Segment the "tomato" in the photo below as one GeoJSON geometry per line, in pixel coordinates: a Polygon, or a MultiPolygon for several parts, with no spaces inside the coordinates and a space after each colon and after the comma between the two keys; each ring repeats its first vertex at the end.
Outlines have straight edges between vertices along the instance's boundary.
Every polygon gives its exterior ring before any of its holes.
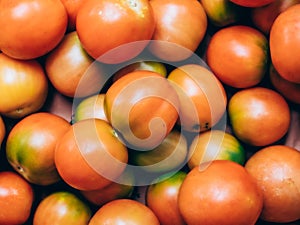
{"type": "Polygon", "coordinates": [[[41,109],[45,102],[48,92],[48,81],[43,69],[42,65],[36,60],[26,60],[28,61],[14,59],[8,56],[3,53],[0,53],[0,112],[1,114],[11,118],[20,118],[37,111],[41,109]]]}
{"type": "Polygon", "coordinates": [[[118,138],[114,130],[109,123],[100,119],[86,119],[75,123],[71,126],[69,128],[57,143],[55,151],[55,164],[59,174],[64,181],[73,188],[80,190],[94,190],[99,189],[109,184],[117,179],[123,172],[126,166],[128,159],[128,153],[127,149],[118,138]]]}
{"type": "Polygon", "coordinates": [[[187,138],[180,132],[174,129],[166,136],[160,145],[155,148],[148,151],[134,151],[130,152],[130,162],[142,169],[146,171],[160,174],[174,170],[181,169],[185,165],[188,152],[188,145],[187,138]]]}
{"type": "Polygon", "coordinates": [[[227,98],[225,90],[222,84],[209,69],[201,65],[195,64],[186,64],[175,69],[170,72],[167,79],[169,80],[176,90],[180,100],[180,108],[179,123],[184,131],[195,132],[204,131],[209,129],[218,123],[221,119],[226,110],[227,98]]]}
{"type": "Polygon", "coordinates": [[[225,27],[214,33],[210,41],[209,41],[206,53],[208,65],[217,77],[224,83],[235,88],[245,88],[257,85],[263,78],[266,72],[269,59],[268,50],[268,40],[261,32],[256,29],[249,26],[241,25],[232,25],[234,26],[225,27]]]}
{"type": "Polygon", "coordinates": [[[148,225],[158,225],[160,224],[156,216],[152,210],[143,204],[134,200],[128,199],[118,199],[109,202],[102,206],[93,216],[90,221],[89,225],[113,224],[122,224],[141,225],[139,224],[148,225]]]}
{"type": "Polygon", "coordinates": [[[275,69],[273,65],[271,64],[270,66],[269,75],[271,83],[276,90],[280,93],[288,100],[294,103],[299,104],[300,104],[300,83],[296,83],[286,80],[281,76],[278,73],[275,69]]]}
{"type": "Polygon", "coordinates": [[[276,0],[229,0],[232,2],[238,5],[240,5],[246,7],[259,7],[267,5],[275,1],[276,0]]]}
{"type": "Polygon", "coordinates": [[[233,95],[229,101],[228,108],[228,113],[233,132],[237,138],[248,144],[255,146],[263,146],[268,145],[280,140],[288,131],[291,119],[289,106],[284,98],[277,92],[268,88],[262,87],[254,87],[252,88],[244,89],[237,92],[233,95]]]}
{"type": "Polygon", "coordinates": [[[253,225],[258,219],[263,207],[263,196],[254,179],[247,172],[245,168],[239,164],[228,160],[214,160],[214,161],[206,163],[199,167],[195,167],[190,171],[188,173],[182,183],[179,191],[178,200],[179,210],[187,224],[207,224],[230,225],[236,224],[243,225],[253,225]]]}
{"type": "Polygon", "coordinates": [[[210,130],[197,135],[194,139],[189,147],[188,166],[191,169],[203,163],[218,159],[221,160],[230,160],[243,165],[246,159],[246,152],[244,148],[240,142],[236,137],[229,133],[221,130],[210,130]]]}
{"type": "Polygon", "coordinates": [[[63,39],[57,47],[52,51],[48,54],[45,60],[45,69],[48,77],[53,86],[61,93],[69,97],[85,97],[98,92],[104,85],[107,79],[103,74],[103,70],[102,66],[98,63],[94,63],[94,59],[90,57],[82,47],[81,43],[79,39],[76,30],[65,35],[63,39]]]}
{"type": "Polygon", "coordinates": [[[1,146],[1,145],[5,137],[6,133],[6,127],[4,122],[1,116],[0,117],[0,148],[1,146]]]}
{"type": "Polygon", "coordinates": [[[63,37],[67,27],[68,19],[67,13],[64,6],[60,0],[21,0],[17,1],[3,0],[0,3],[0,48],[2,52],[14,58],[23,59],[33,59],[44,55],[54,48],[59,43],[63,37]]]}
{"type": "Polygon", "coordinates": [[[183,1],[179,0],[149,0],[150,4],[153,9],[156,24],[154,33],[152,37],[153,42],[150,43],[150,51],[156,56],[161,59],[169,61],[179,61],[188,58],[198,47],[205,35],[207,28],[207,16],[200,2],[196,0],[183,1]]]}
{"type": "Polygon", "coordinates": [[[106,116],[114,128],[119,132],[127,147],[140,150],[149,150],[157,147],[170,132],[173,128],[178,117],[178,105],[179,105],[177,93],[166,78],[155,72],[144,70],[139,70],[127,74],[116,81],[108,88],[104,101],[106,116]]]}
{"type": "Polygon", "coordinates": [[[61,191],[59,192],[55,192],[50,194],[40,201],[34,213],[33,221],[33,225],[46,225],[50,224],[63,225],[69,224],[76,225],[87,225],[92,215],[91,208],[90,210],[89,206],[73,193],[65,191],[61,191]]]}
{"type": "Polygon", "coordinates": [[[34,198],[34,194],[32,186],[24,179],[16,173],[9,171],[2,171],[0,174],[0,224],[11,225],[21,225],[25,223],[29,218],[32,209],[34,198]]]}
{"type": "Polygon", "coordinates": [[[91,0],[83,3],[77,13],[76,28],[80,40],[83,46],[92,57],[100,61],[107,63],[117,63],[126,61],[136,56],[146,47],[145,44],[136,46],[125,52],[110,53],[110,50],[114,49],[124,44],[139,41],[150,40],[154,31],[155,23],[152,8],[151,8],[148,0],[128,0],[124,1],[110,0],[97,1],[99,0],[91,0]]]}
{"type": "Polygon", "coordinates": [[[76,30],[76,18],[79,8],[80,10],[81,4],[85,1],[83,0],[61,0],[61,1],[65,7],[66,10],[68,15],[68,25],[67,30],[68,32],[72,32],[72,31],[76,30]]]}
{"type": "Polygon", "coordinates": [[[280,223],[286,223],[295,221],[300,219],[300,195],[299,191],[300,185],[300,179],[299,175],[300,171],[300,152],[295,148],[284,145],[273,145],[260,149],[249,158],[245,165],[245,167],[248,172],[257,182],[259,187],[263,193],[264,199],[264,207],[260,217],[265,221],[280,223]]]}
{"type": "Polygon", "coordinates": [[[186,176],[186,172],[179,171],[171,176],[168,174],[163,175],[156,179],[153,183],[149,185],[146,191],[146,204],[155,214],[158,218],[161,225],[186,225],[179,211],[178,204],[178,194],[182,183],[186,176]]]}
{"type": "Polygon", "coordinates": [[[256,7],[252,9],[251,9],[250,13],[251,19],[253,22],[255,27],[256,27],[267,35],[270,33],[270,30],[277,16],[291,6],[300,3],[300,1],[298,0],[276,0],[269,4],[261,7],[256,7]]]}
{"type": "Polygon", "coordinates": [[[281,76],[285,79],[292,82],[300,83],[300,66],[298,60],[297,60],[300,56],[300,48],[299,44],[300,38],[300,4],[297,4],[290,7],[280,14],[275,20],[272,26],[270,33],[270,49],[271,59],[274,67],[281,76]]]}
{"type": "Polygon", "coordinates": [[[57,182],[61,179],[57,172],[54,160],[54,153],[56,145],[63,134],[67,131],[70,126],[69,122],[59,116],[46,112],[37,112],[24,118],[14,126],[8,135],[6,145],[6,156],[8,161],[16,171],[20,173],[27,180],[32,183],[40,185],[49,185],[57,182]]]}

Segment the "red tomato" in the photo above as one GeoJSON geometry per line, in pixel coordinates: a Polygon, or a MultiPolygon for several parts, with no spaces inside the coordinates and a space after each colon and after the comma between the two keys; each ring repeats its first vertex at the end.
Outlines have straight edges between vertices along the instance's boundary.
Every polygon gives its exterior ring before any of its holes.
{"type": "Polygon", "coordinates": [[[64,5],[66,9],[68,16],[68,31],[72,31],[76,30],[76,18],[79,8],[80,10],[81,4],[86,0],[61,0],[61,1],[64,5]]]}
{"type": "Polygon", "coordinates": [[[34,198],[34,193],[32,188],[29,183],[16,173],[8,171],[3,171],[5,172],[0,172],[0,224],[11,225],[21,225],[25,223],[29,218],[31,211],[34,198]]]}
{"type": "Polygon", "coordinates": [[[134,57],[142,51],[146,45],[147,41],[145,44],[139,45],[121,52],[114,53],[103,55],[113,49],[125,44],[138,41],[150,40],[154,31],[155,25],[152,9],[149,4],[149,0],[116,1],[118,0],[91,0],[83,3],[77,14],[76,27],[81,43],[88,53],[94,58],[107,63],[116,63],[128,60],[134,57]]]}
{"type": "Polygon", "coordinates": [[[92,215],[91,209],[89,207],[86,203],[82,201],[79,197],[74,194],[70,192],[64,191],[55,192],[47,196],[43,199],[39,203],[34,213],[33,221],[33,225],[65,225],[69,224],[76,225],[87,225],[92,215]]]}
{"type": "Polygon", "coordinates": [[[46,54],[56,46],[60,42],[64,35],[67,27],[68,19],[67,13],[64,6],[60,0],[20,0],[16,1],[4,0],[0,0],[0,49],[9,56],[20,59],[30,59],[39,57],[46,54]]]}
{"type": "Polygon", "coordinates": [[[196,0],[190,0],[186,1],[178,0],[149,0],[153,10],[156,22],[156,27],[152,39],[155,42],[151,42],[150,47],[151,52],[156,56],[162,59],[170,61],[180,61],[190,56],[197,48],[203,39],[207,29],[207,16],[200,2],[196,0]]]}
{"type": "Polygon", "coordinates": [[[300,54],[300,44],[299,46],[300,38],[300,3],[290,7],[279,15],[274,22],[271,29],[270,34],[270,51],[272,62],[274,67],[281,76],[285,79],[292,82],[300,83],[300,66],[299,62],[300,54]]]}
{"type": "Polygon", "coordinates": [[[246,7],[258,7],[266,5],[271,3],[275,1],[276,0],[229,0],[232,2],[239,5],[246,7]]]}
{"type": "Polygon", "coordinates": [[[4,122],[1,116],[0,117],[0,148],[1,146],[1,145],[5,137],[6,133],[6,127],[4,122]]]}

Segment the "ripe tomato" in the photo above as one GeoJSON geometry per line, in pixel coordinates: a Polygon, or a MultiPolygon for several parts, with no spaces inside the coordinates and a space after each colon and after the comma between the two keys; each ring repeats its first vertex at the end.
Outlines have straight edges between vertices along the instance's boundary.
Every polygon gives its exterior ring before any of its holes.
{"type": "Polygon", "coordinates": [[[235,93],[229,101],[228,108],[229,119],[232,127],[232,129],[237,138],[248,144],[255,146],[263,146],[271,144],[282,138],[288,131],[291,119],[289,106],[284,98],[277,92],[267,88],[261,87],[252,88],[241,90],[235,93]]]}
{"type": "Polygon", "coordinates": [[[111,50],[128,43],[139,41],[150,40],[154,31],[155,23],[152,10],[148,0],[128,0],[124,1],[110,0],[104,0],[100,1],[96,0],[91,0],[89,1],[85,1],[81,6],[77,14],[76,27],[81,43],[88,53],[94,58],[107,63],[117,63],[129,60],[139,54],[144,49],[147,42],[143,45],[139,45],[135,48],[131,48],[130,51],[109,54],[103,55],[111,50]]]}
{"type": "Polygon", "coordinates": [[[263,78],[266,72],[269,59],[268,50],[268,40],[261,32],[249,26],[241,25],[232,25],[234,26],[225,27],[214,33],[210,41],[209,41],[206,53],[207,59],[207,63],[216,76],[224,83],[235,88],[247,88],[258,84],[263,78]]]}
{"type": "Polygon", "coordinates": [[[155,72],[144,70],[139,70],[127,74],[113,83],[107,90],[104,103],[106,115],[112,125],[121,135],[128,147],[140,150],[142,149],[148,150],[157,147],[170,132],[174,126],[178,117],[178,107],[179,103],[177,93],[166,78],[155,72]]]}
{"type": "Polygon", "coordinates": [[[1,116],[0,117],[0,148],[1,146],[1,145],[5,137],[6,133],[6,127],[4,122],[1,116]]]}
{"type": "Polygon", "coordinates": [[[81,4],[85,1],[83,0],[61,0],[61,1],[65,7],[66,10],[68,15],[68,25],[67,30],[68,32],[75,31],[76,29],[76,18],[79,8],[80,10],[81,4]]]}
{"type": "Polygon", "coordinates": [[[9,57],[3,53],[0,53],[0,113],[8,117],[15,118],[20,118],[37,111],[42,107],[46,100],[48,92],[48,81],[42,66],[38,61],[34,60],[19,60],[9,57]]]}
{"type": "Polygon", "coordinates": [[[2,0],[0,3],[0,48],[2,52],[14,58],[23,59],[33,59],[44,55],[54,48],[62,39],[66,30],[68,21],[67,13],[64,6],[60,0],[17,0],[19,1],[2,0]]]}
{"type": "Polygon", "coordinates": [[[52,193],[44,198],[39,202],[35,211],[34,212],[33,221],[33,225],[53,225],[51,224],[60,225],[64,225],[68,224],[77,225],[87,225],[92,215],[91,208],[90,210],[89,206],[73,193],[65,191],[61,191],[52,193]]]}
{"type": "Polygon", "coordinates": [[[175,69],[170,72],[167,79],[171,82],[178,94],[180,102],[180,109],[179,122],[183,130],[191,132],[201,132],[209,129],[219,122],[226,110],[227,98],[225,90],[221,83],[210,70],[203,66],[195,64],[186,64],[175,69]]]}
{"type": "Polygon", "coordinates": [[[251,18],[253,22],[256,27],[267,35],[270,33],[270,30],[277,16],[291,6],[300,3],[300,1],[298,0],[276,0],[269,4],[261,7],[256,7],[251,9],[250,14],[251,18]]]}
{"type": "Polygon", "coordinates": [[[236,224],[243,225],[253,225],[258,219],[263,206],[263,196],[254,179],[249,175],[244,167],[234,162],[227,160],[214,160],[214,161],[207,163],[202,167],[195,167],[189,172],[183,181],[180,188],[178,198],[178,203],[180,212],[187,224],[207,224],[230,225],[236,224]]]}
{"type": "Polygon", "coordinates": [[[69,122],[59,116],[46,112],[37,112],[24,118],[14,126],[8,135],[6,145],[6,156],[8,161],[16,171],[20,173],[27,180],[32,183],[40,185],[47,185],[55,183],[60,180],[60,176],[58,175],[54,161],[54,153],[56,145],[63,134],[67,131],[70,126],[69,122]]]}
{"type": "Polygon", "coordinates": [[[110,124],[100,119],[86,119],[75,123],[71,126],[69,128],[57,143],[55,151],[55,163],[58,171],[61,177],[67,184],[76,189],[83,190],[94,190],[99,189],[109,184],[120,176],[125,169],[128,158],[127,148],[119,140],[110,124]]]}
{"type": "Polygon", "coordinates": [[[286,80],[281,76],[278,73],[272,64],[270,66],[269,74],[270,80],[274,88],[280,93],[288,100],[294,103],[299,104],[300,104],[300,83],[296,83],[286,80]]]}
{"type": "Polygon", "coordinates": [[[263,193],[264,199],[264,207],[261,214],[261,218],[265,221],[280,223],[286,223],[298,220],[300,219],[300,179],[299,175],[300,171],[300,153],[297,149],[283,145],[273,145],[260,149],[249,158],[245,165],[245,167],[248,172],[257,182],[259,187],[263,193]]]}
{"type": "Polygon", "coordinates": [[[244,148],[237,138],[231,134],[227,132],[220,130],[210,130],[197,135],[194,139],[189,147],[188,166],[191,169],[203,163],[218,159],[221,160],[230,160],[243,165],[246,159],[246,152],[244,148]]]}
{"type": "Polygon", "coordinates": [[[267,5],[275,1],[276,0],[229,0],[232,2],[238,5],[240,5],[244,7],[259,7],[267,5]]]}
{"type": "Polygon", "coordinates": [[[11,225],[21,225],[25,223],[29,218],[31,211],[33,203],[34,197],[34,193],[31,185],[19,175],[13,172],[9,171],[2,171],[0,174],[0,224],[11,225]]]}
{"type": "Polygon", "coordinates": [[[79,98],[88,96],[97,92],[103,87],[107,79],[104,75],[102,66],[98,63],[94,63],[94,59],[90,57],[82,47],[80,42],[76,30],[67,34],[56,48],[48,54],[45,60],[45,69],[48,77],[53,86],[61,93],[69,97],[74,97],[79,98]]]}
{"type": "Polygon", "coordinates": [[[139,224],[148,225],[160,225],[158,219],[152,210],[143,204],[137,201],[129,199],[119,199],[108,202],[104,205],[94,214],[89,223],[89,225],[115,224],[122,224],[141,225],[139,224]]]}
{"type": "Polygon", "coordinates": [[[179,211],[178,204],[178,194],[182,183],[186,176],[186,172],[180,171],[172,175],[168,174],[163,175],[156,179],[153,184],[149,185],[146,191],[146,204],[155,214],[158,218],[161,225],[186,225],[179,211]]]}
{"type": "Polygon", "coordinates": [[[150,4],[153,9],[156,24],[154,33],[152,37],[153,42],[150,43],[150,49],[153,54],[159,58],[169,61],[179,61],[188,58],[198,47],[205,35],[207,28],[207,16],[200,2],[196,0],[183,1],[179,0],[149,0],[150,4]],[[173,44],[168,44],[168,42],[173,44]]]}
{"type": "Polygon", "coordinates": [[[300,48],[299,44],[300,40],[300,4],[297,4],[290,7],[283,12],[278,15],[273,24],[271,29],[269,38],[271,59],[274,67],[281,76],[285,79],[292,82],[300,83],[300,67],[299,63],[298,58],[300,58],[300,48]]]}

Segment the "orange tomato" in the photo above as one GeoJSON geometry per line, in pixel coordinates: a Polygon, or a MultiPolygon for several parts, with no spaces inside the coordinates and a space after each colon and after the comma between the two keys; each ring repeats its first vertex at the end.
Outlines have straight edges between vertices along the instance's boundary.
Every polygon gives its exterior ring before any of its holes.
{"type": "Polygon", "coordinates": [[[122,224],[141,225],[139,224],[148,225],[158,225],[160,224],[156,216],[152,210],[143,204],[137,201],[129,199],[118,199],[109,202],[104,205],[94,214],[89,223],[89,225],[115,224],[122,224]]]}
{"type": "Polygon", "coordinates": [[[203,66],[196,64],[186,64],[175,69],[170,72],[167,79],[169,80],[174,87],[179,97],[180,105],[180,111],[178,123],[180,124],[183,130],[191,132],[196,132],[208,130],[220,121],[226,110],[227,98],[225,90],[222,84],[210,70],[203,66]]]}
{"type": "Polygon", "coordinates": [[[0,112],[1,114],[11,118],[20,118],[37,111],[41,109],[45,102],[48,92],[48,81],[43,69],[42,65],[36,60],[26,60],[28,61],[14,59],[8,56],[3,53],[0,53],[0,112]]]}
{"type": "Polygon", "coordinates": [[[34,194],[32,186],[25,180],[22,177],[15,173],[10,171],[2,171],[0,174],[0,224],[11,225],[21,225],[25,223],[29,218],[32,209],[34,198],[34,194]]]}
{"type": "Polygon", "coordinates": [[[5,137],[6,133],[6,127],[4,122],[1,116],[0,117],[0,148],[1,146],[1,145],[5,137]]]}
{"type": "Polygon", "coordinates": [[[33,217],[33,225],[65,225],[69,224],[76,225],[87,225],[92,215],[92,212],[89,206],[83,201],[79,197],[72,193],[67,191],[61,191],[55,192],[50,194],[44,198],[38,203],[37,207],[34,212],[33,217]]]}
{"type": "Polygon", "coordinates": [[[128,159],[128,154],[127,149],[118,138],[114,130],[109,123],[100,119],[87,119],[75,123],[71,126],[69,128],[57,143],[55,151],[55,164],[61,177],[67,184],[76,189],[81,190],[94,190],[102,188],[118,178],[123,172],[126,166],[128,159]]]}
{"type": "Polygon", "coordinates": [[[14,169],[18,172],[27,180],[32,183],[40,185],[49,185],[57,182],[61,179],[57,172],[54,160],[54,153],[56,145],[61,137],[67,131],[70,126],[69,122],[59,116],[46,112],[37,112],[24,118],[13,127],[8,135],[6,145],[6,156],[8,161],[14,169]]]}
{"type": "Polygon", "coordinates": [[[277,92],[268,88],[262,87],[253,87],[236,92],[229,101],[228,108],[228,113],[233,132],[237,138],[246,143],[255,146],[263,146],[268,145],[280,140],[287,132],[289,128],[291,118],[289,106],[284,98],[277,92]]]}
{"type": "Polygon", "coordinates": [[[268,40],[261,32],[256,29],[249,26],[241,25],[232,25],[234,26],[224,27],[213,34],[211,39],[208,44],[206,52],[207,63],[216,76],[224,83],[235,88],[245,88],[257,85],[263,78],[266,72],[269,59],[268,50],[268,40]]]}
{"type": "Polygon", "coordinates": [[[259,7],[270,4],[271,3],[275,1],[276,0],[229,0],[232,2],[238,5],[240,5],[244,7],[259,7]]]}
{"type": "Polygon", "coordinates": [[[102,66],[98,63],[94,62],[94,59],[90,57],[82,47],[81,43],[79,39],[76,30],[65,35],[63,39],[58,46],[47,55],[45,61],[45,67],[46,73],[52,85],[61,93],[69,97],[73,97],[80,98],[88,96],[96,93],[103,87],[105,83],[108,78],[104,75],[102,66]]]}
{"type": "Polygon", "coordinates": [[[106,63],[118,63],[126,61],[136,56],[145,48],[147,43],[130,48],[128,51],[120,51],[115,54],[113,50],[110,55],[110,51],[122,45],[139,41],[150,40],[154,31],[155,25],[152,8],[151,7],[148,0],[137,0],[131,1],[127,0],[123,1],[109,0],[97,1],[99,0],[90,0],[83,3],[78,11],[76,21],[76,28],[80,41],[85,49],[93,58],[106,63]]]}
{"type": "Polygon", "coordinates": [[[151,0],[150,2],[155,18],[155,29],[149,49],[156,56],[161,59],[169,61],[179,61],[188,58],[198,47],[205,35],[207,28],[207,17],[204,9],[199,1],[195,0],[184,1],[178,0],[151,0]]]}
{"type": "Polygon", "coordinates": [[[245,168],[239,164],[228,160],[214,160],[199,167],[195,167],[190,171],[188,173],[182,183],[179,191],[178,200],[179,209],[186,223],[190,225],[203,224],[234,225],[232,224],[247,225],[252,225],[256,223],[262,210],[263,204],[263,196],[261,191],[258,187],[253,177],[248,174],[245,168]]]}
{"type": "Polygon", "coordinates": [[[70,32],[76,30],[76,18],[79,8],[80,10],[81,4],[85,1],[83,0],[61,0],[61,1],[65,7],[66,10],[68,15],[68,24],[67,31],[70,32]]]}
{"type": "Polygon", "coordinates": [[[23,59],[33,59],[44,55],[50,51],[60,42],[64,35],[67,27],[68,19],[67,13],[64,6],[60,0],[21,0],[17,1],[3,0],[0,3],[0,28],[1,26],[0,35],[0,48],[2,52],[14,58],[23,59]]]}
{"type": "Polygon", "coordinates": [[[181,215],[178,206],[178,194],[182,183],[186,176],[186,172],[179,171],[171,175],[172,174],[166,174],[162,175],[153,181],[153,183],[148,186],[146,192],[146,204],[155,214],[158,218],[161,225],[184,225],[186,224],[181,215]]]}
{"type": "Polygon", "coordinates": [[[272,145],[267,147],[260,149],[249,158],[245,165],[247,171],[256,181],[264,196],[264,206],[260,217],[265,221],[280,223],[286,223],[295,221],[300,219],[300,195],[299,191],[300,187],[300,179],[299,175],[300,171],[300,153],[297,149],[283,145],[272,145]]]}
{"type": "Polygon", "coordinates": [[[128,147],[135,149],[152,149],[158,146],[170,132],[174,126],[178,117],[178,105],[179,105],[177,93],[167,79],[156,72],[144,70],[139,70],[127,74],[116,81],[108,88],[105,98],[104,105],[107,118],[115,129],[120,133],[120,135],[128,147]]]}
{"type": "Polygon", "coordinates": [[[300,66],[298,60],[300,57],[300,48],[299,44],[300,38],[300,4],[297,4],[290,7],[276,17],[271,29],[269,38],[271,59],[274,67],[281,76],[285,79],[292,82],[300,83],[300,66]]]}

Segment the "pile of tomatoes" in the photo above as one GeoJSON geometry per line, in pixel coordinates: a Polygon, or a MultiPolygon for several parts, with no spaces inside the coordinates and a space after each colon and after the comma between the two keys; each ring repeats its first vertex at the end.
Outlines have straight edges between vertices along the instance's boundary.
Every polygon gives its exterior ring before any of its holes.
{"type": "Polygon", "coordinates": [[[103,224],[184,225],[209,225],[298,224],[300,219],[300,109],[300,1],[282,0],[23,0],[0,0],[0,225],[44,225],[48,224],[97,225],[103,224]]]}

